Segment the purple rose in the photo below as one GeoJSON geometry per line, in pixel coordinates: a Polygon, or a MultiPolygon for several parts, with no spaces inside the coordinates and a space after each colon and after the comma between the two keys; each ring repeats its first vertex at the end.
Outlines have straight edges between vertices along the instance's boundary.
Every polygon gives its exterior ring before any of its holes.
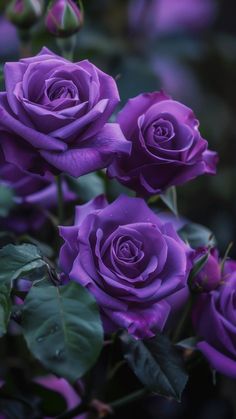
{"type": "Polygon", "coordinates": [[[70,278],[88,288],[98,301],[104,321],[104,328],[108,333],[118,328],[125,328],[136,337],[140,338],[153,336],[155,332],[162,329],[167,319],[171,307],[165,299],[185,286],[191,264],[189,260],[190,250],[178,236],[170,223],[162,224],[157,215],[153,213],[142,199],[121,196],[109,206],[103,196],[100,196],[84,205],[76,207],[75,225],[71,227],[60,227],[60,233],[65,242],[60,253],[60,265],[62,269],[70,278]]]}
{"type": "MultiPolygon", "coordinates": [[[[193,280],[193,287],[201,291],[211,291],[218,287],[222,279],[221,270],[221,266],[217,249],[211,249],[206,263],[193,280]]],[[[208,253],[208,248],[200,248],[196,250],[195,263],[201,258],[208,253]]]]}
{"type": "Polygon", "coordinates": [[[131,0],[129,8],[129,21],[132,30],[152,36],[165,33],[172,33],[176,31],[181,31],[186,30],[195,31],[203,28],[209,25],[213,20],[216,14],[216,4],[214,0],[131,0]]]}
{"type": "Polygon", "coordinates": [[[217,154],[207,150],[207,141],[202,138],[198,129],[199,124],[191,109],[171,98],[162,92],[142,94],[129,100],[125,106],[118,115],[117,120],[124,134],[132,143],[132,149],[130,157],[116,158],[108,170],[108,175],[142,195],[153,195],[161,192],[170,186],[182,184],[204,173],[215,174],[217,159],[217,154]]]}
{"type": "Polygon", "coordinates": [[[236,299],[236,267],[234,262],[234,270],[231,262],[226,262],[224,271],[222,277],[222,285],[218,288],[210,292],[199,294],[193,309],[193,323],[196,331],[201,340],[197,345],[198,348],[208,360],[211,366],[219,372],[232,378],[236,378],[236,307],[235,303],[236,299]]]}
{"type": "MultiPolygon", "coordinates": [[[[0,218],[0,224],[1,228],[13,230],[18,233],[22,233],[32,231],[37,231],[45,223],[46,217],[43,210],[46,210],[56,208],[57,204],[57,188],[55,183],[24,172],[10,163],[2,162],[0,164],[0,185],[5,185],[13,190],[14,194],[15,206],[11,211],[8,217],[0,218]]],[[[65,181],[62,183],[63,191],[64,201],[73,201],[76,197],[74,193],[70,191],[65,181]]]]}
{"type": "Polygon", "coordinates": [[[119,97],[116,84],[113,78],[102,72],[87,60],[76,63],[72,63],[44,48],[36,57],[22,59],[18,62],[9,63],[5,64],[5,76],[6,92],[0,93],[0,122],[1,146],[6,160],[27,171],[42,175],[49,173],[56,174],[63,171],[75,177],[106,167],[112,160],[116,154],[129,152],[130,144],[125,139],[118,124],[108,123],[107,122],[119,100],[119,97]]]}

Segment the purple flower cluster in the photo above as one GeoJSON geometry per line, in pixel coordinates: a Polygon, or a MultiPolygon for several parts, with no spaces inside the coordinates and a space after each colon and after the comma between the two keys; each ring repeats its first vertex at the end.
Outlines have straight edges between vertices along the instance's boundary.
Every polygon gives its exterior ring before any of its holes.
{"type": "MultiPolygon", "coordinates": [[[[115,80],[86,60],[76,63],[72,63],[44,48],[37,56],[5,65],[5,79],[6,91],[0,93],[0,183],[14,189],[17,214],[11,212],[10,216],[1,221],[6,226],[21,232],[41,227],[42,215],[34,210],[54,208],[57,198],[53,176],[63,173],[77,177],[106,167],[108,175],[134,190],[142,197],[161,193],[171,186],[184,183],[205,173],[215,174],[218,157],[215,152],[208,150],[208,143],[201,135],[198,122],[191,109],[162,92],[144,93],[130,100],[119,113],[115,123],[108,122],[119,101],[119,95],[115,80]],[[19,218],[20,210],[26,212],[28,207],[31,215],[26,221],[19,218]]],[[[100,308],[105,332],[109,333],[120,328],[126,329],[137,338],[151,337],[164,328],[170,313],[182,307],[189,295],[188,279],[191,268],[201,257],[209,253],[207,263],[194,279],[195,289],[199,291],[193,309],[193,323],[200,340],[198,347],[209,360],[210,364],[219,371],[235,377],[236,345],[235,295],[236,283],[236,263],[227,260],[223,269],[216,249],[201,248],[194,251],[179,237],[177,230],[182,226],[181,220],[171,219],[165,214],[157,215],[149,208],[144,199],[121,196],[109,204],[104,196],[100,196],[77,208],[74,226],[60,226],[60,235],[65,240],[60,252],[59,263],[65,277],[83,285],[94,295],[100,308]]],[[[74,199],[74,195],[64,182],[62,188],[65,201],[74,199]]]]}

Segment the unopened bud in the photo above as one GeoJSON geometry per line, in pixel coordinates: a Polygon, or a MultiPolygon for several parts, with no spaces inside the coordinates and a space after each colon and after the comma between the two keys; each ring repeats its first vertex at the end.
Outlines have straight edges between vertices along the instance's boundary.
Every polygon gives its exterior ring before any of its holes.
{"type": "Polygon", "coordinates": [[[77,2],[72,0],[55,0],[49,5],[46,16],[45,21],[46,26],[49,32],[55,36],[60,37],[67,37],[72,35],[80,30],[83,24],[83,11],[81,1],[77,2]]]}
{"type": "Polygon", "coordinates": [[[43,0],[12,0],[7,8],[6,13],[7,17],[12,23],[20,28],[25,29],[29,28],[39,20],[42,15],[43,11],[43,0]]]}

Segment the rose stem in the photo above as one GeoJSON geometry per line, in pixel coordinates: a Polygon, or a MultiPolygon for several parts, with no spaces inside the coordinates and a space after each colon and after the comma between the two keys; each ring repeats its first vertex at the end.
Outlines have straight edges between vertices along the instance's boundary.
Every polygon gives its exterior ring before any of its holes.
{"type": "MultiPolygon", "coordinates": [[[[128,404],[136,401],[143,398],[144,397],[149,394],[149,391],[145,388],[142,389],[134,392],[128,395],[116,400],[112,402],[107,405],[111,410],[112,411],[114,409],[118,409],[128,404]]],[[[57,417],[57,419],[71,419],[75,417],[75,415],[76,415],[87,412],[87,411],[92,410],[92,403],[87,405],[83,403],[57,417]]]]}
{"type": "Polygon", "coordinates": [[[73,61],[74,55],[74,51],[76,46],[77,40],[77,34],[75,34],[67,38],[57,38],[57,44],[60,50],[63,57],[70,61],[73,61]]]}
{"type": "Polygon", "coordinates": [[[64,413],[63,413],[56,418],[58,419],[72,419],[77,415],[84,413],[88,411],[88,406],[86,404],[82,403],[81,404],[72,409],[71,410],[64,413]]]}
{"type": "Polygon", "coordinates": [[[57,189],[58,207],[58,220],[60,225],[63,225],[64,217],[64,202],[63,198],[62,181],[62,177],[63,176],[59,175],[57,176],[56,177],[57,189]]]}
{"type": "Polygon", "coordinates": [[[173,335],[172,341],[175,343],[177,343],[181,337],[182,335],[187,322],[190,320],[190,314],[193,302],[193,296],[191,295],[186,305],[179,323],[176,328],[175,332],[173,335]]]}

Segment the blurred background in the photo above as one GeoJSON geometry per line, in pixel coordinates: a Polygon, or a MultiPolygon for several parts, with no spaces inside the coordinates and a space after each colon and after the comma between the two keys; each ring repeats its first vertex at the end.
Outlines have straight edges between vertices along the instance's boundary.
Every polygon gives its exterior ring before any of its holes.
{"type": "MultiPolygon", "coordinates": [[[[121,97],[121,107],[128,98],[143,92],[163,89],[174,98],[183,102],[192,108],[200,122],[201,134],[209,141],[209,148],[218,151],[220,158],[217,177],[203,176],[178,188],[178,204],[180,214],[198,223],[207,225],[215,234],[222,254],[232,240],[235,244],[231,251],[231,256],[236,258],[236,72],[236,0],[84,0],[84,26],[76,36],[75,60],[88,59],[116,78],[121,97]]],[[[132,414],[134,418],[173,419],[179,418],[210,419],[232,419],[236,418],[235,399],[235,384],[224,379],[213,386],[212,376],[208,369],[195,369],[186,393],[186,399],[181,405],[153,399],[144,407],[142,402],[130,411],[121,412],[124,419],[132,414]]],[[[7,60],[16,60],[23,54],[36,54],[44,45],[56,52],[60,52],[55,38],[47,32],[43,18],[31,28],[31,43],[22,46],[18,30],[5,18],[4,9],[8,1],[0,0],[0,66],[7,60]]],[[[125,385],[124,377],[120,376],[121,386],[125,385]]],[[[1,89],[5,82],[0,78],[1,89]]]]}

